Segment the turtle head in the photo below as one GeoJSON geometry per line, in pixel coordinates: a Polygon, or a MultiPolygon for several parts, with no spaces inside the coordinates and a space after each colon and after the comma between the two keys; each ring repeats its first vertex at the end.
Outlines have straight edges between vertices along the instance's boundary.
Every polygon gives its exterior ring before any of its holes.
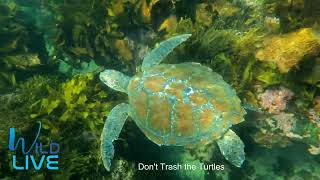
{"type": "Polygon", "coordinates": [[[99,77],[101,81],[109,87],[117,91],[118,91],[122,92],[127,93],[127,89],[129,82],[131,78],[118,71],[114,70],[104,70],[104,71],[100,73],[99,77]]]}

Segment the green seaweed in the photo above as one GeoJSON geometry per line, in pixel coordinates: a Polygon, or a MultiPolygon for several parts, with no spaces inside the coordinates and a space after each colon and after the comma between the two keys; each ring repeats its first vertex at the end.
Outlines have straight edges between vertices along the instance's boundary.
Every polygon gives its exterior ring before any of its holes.
{"type": "Polygon", "coordinates": [[[267,14],[272,15],[276,15],[280,20],[281,31],[284,32],[288,32],[304,27],[312,26],[316,23],[319,23],[320,12],[319,9],[320,5],[319,1],[305,0],[286,0],[282,1],[270,0],[264,0],[263,3],[264,10],[267,14]]]}
{"type": "Polygon", "coordinates": [[[0,125],[0,130],[5,131],[1,133],[0,140],[1,138],[1,147],[7,147],[7,135],[8,135],[7,131],[9,127],[16,127],[17,131],[28,130],[33,126],[34,120],[30,118],[31,109],[30,108],[34,102],[39,101],[39,99],[44,98],[47,94],[43,90],[47,85],[51,85],[57,83],[57,78],[53,76],[49,77],[39,76],[35,76],[31,78],[22,83],[17,84],[14,91],[4,94],[0,95],[0,101],[1,105],[0,110],[0,122],[2,122],[0,125]]]}
{"type": "MultiPolygon", "coordinates": [[[[62,162],[60,167],[63,171],[68,172],[65,176],[71,177],[75,174],[85,174],[92,173],[99,168],[95,162],[99,162],[98,150],[100,144],[98,138],[104,122],[104,118],[108,113],[110,104],[107,100],[108,98],[107,94],[103,91],[98,79],[91,74],[78,75],[69,80],[63,82],[55,77],[35,76],[29,79],[25,82],[18,85],[15,93],[5,96],[1,96],[0,101],[2,105],[0,109],[0,119],[2,123],[0,129],[3,130],[9,127],[18,127],[17,132],[25,131],[33,127],[36,121],[42,121],[43,127],[40,139],[44,142],[48,142],[53,139],[61,144],[66,144],[79,147],[76,151],[65,146],[61,155],[62,162]],[[84,166],[88,167],[80,172],[78,168],[84,166]],[[84,146],[80,148],[78,143],[81,141],[84,146]],[[78,162],[76,167],[74,162],[78,162]]],[[[3,139],[7,139],[7,133],[1,133],[1,143],[6,147],[7,142],[2,142],[3,139]]],[[[60,177],[52,174],[50,176],[60,177]]]]}
{"type": "Polygon", "coordinates": [[[82,62],[80,68],[75,68],[70,65],[64,61],[61,60],[59,64],[59,68],[58,71],[64,74],[69,76],[73,76],[79,74],[96,73],[97,73],[103,70],[103,68],[99,66],[92,60],[88,63],[86,62],[82,62]]]}
{"type": "Polygon", "coordinates": [[[16,80],[15,75],[14,73],[6,72],[0,72],[0,81],[2,85],[0,85],[0,87],[4,87],[5,85],[16,86],[17,84],[16,80]]]}
{"type": "MultiPolygon", "coordinates": [[[[50,0],[28,3],[10,0],[0,0],[0,129],[0,155],[2,160],[0,168],[0,178],[9,179],[31,175],[30,179],[87,179],[116,178],[137,179],[140,175],[146,179],[162,178],[164,173],[178,178],[185,177],[232,179],[250,178],[263,179],[267,176],[274,179],[293,178],[319,179],[319,173],[317,169],[318,156],[309,157],[307,148],[312,145],[319,147],[319,125],[310,117],[310,110],[317,110],[314,106],[316,97],[320,96],[319,54],[312,57],[307,57],[295,68],[286,74],[281,74],[274,63],[258,61],[255,55],[260,48],[263,37],[284,34],[303,28],[313,27],[320,23],[319,2],[311,0],[286,0],[282,1],[270,0],[221,0],[187,1],[173,0],[168,1],[146,0],[85,0],[80,3],[76,0],[54,1],[50,0]],[[108,175],[103,168],[99,154],[100,135],[105,117],[114,101],[118,101],[122,98],[109,92],[95,76],[102,69],[97,64],[131,73],[140,66],[141,57],[158,42],[173,36],[186,33],[193,34],[187,43],[177,48],[164,63],[179,63],[189,61],[202,63],[222,75],[224,79],[234,87],[241,100],[255,107],[260,107],[259,95],[267,89],[283,86],[295,93],[284,113],[294,115],[296,126],[292,132],[302,138],[286,137],[283,132],[272,125],[274,115],[266,112],[249,112],[245,122],[240,124],[238,129],[247,149],[247,160],[241,169],[235,169],[226,164],[224,172],[152,172],[136,171],[135,163],[142,160],[152,162],[144,156],[149,153],[160,161],[167,160],[174,160],[180,150],[159,152],[165,148],[158,148],[150,143],[142,136],[137,127],[129,123],[125,128],[121,136],[132,141],[119,141],[115,148],[119,153],[115,160],[115,171],[108,175]],[[8,127],[17,127],[17,133],[32,135],[36,121],[42,121],[41,141],[48,142],[52,139],[63,144],[60,164],[62,174],[45,171],[30,171],[29,174],[13,171],[8,154],[12,155],[7,151],[8,127]],[[155,152],[142,151],[140,158],[141,145],[155,152]],[[59,66],[57,71],[51,71],[55,65],[59,66]]],[[[182,161],[188,162],[186,158],[192,156],[194,162],[217,163],[217,154],[211,144],[191,151],[182,161]]]]}
{"type": "Polygon", "coordinates": [[[277,72],[276,65],[273,63],[258,63],[255,69],[254,74],[256,80],[260,81],[263,85],[265,87],[266,87],[279,84],[284,81],[283,75],[282,77],[278,71],[277,72]]]}
{"type": "Polygon", "coordinates": [[[110,104],[101,102],[102,98],[103,99],[107,98],[107,94],[103,91],[99,91],[99,84],[92,84],[94,79],[93,74],[89,74],[85,75],[80,75],[76,76],[72,79],[66,82],[61,84],[59,88],[47,86],[46,89],[48,93],[48,97],[42,99],[34,103],[30,108],[39,110],[31,114],[31,118],[42,119],[44,129],[50,129],[57,136],[59,132],[58,129],[66,123],[83,123],[90,130],[95,131],[97,126],[101,126],[103,122],[103,117],[105,116],[110,104]],[[53,123],[51,120],[54,115],[58,121],[53,123]],[[95,92],[94,98],[90,96],[90,94],[95,92]],[[96,98],[101,99],[101,100],[97,101],[96,98]]]}

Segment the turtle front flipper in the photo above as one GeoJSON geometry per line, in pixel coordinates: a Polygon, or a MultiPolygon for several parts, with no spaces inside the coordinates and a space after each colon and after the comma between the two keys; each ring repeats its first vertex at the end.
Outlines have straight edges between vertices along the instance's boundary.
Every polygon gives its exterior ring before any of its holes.
{"type": "Polygon", "coordinates": [[[227,133],[225,133],[223,137],[217,141],[219,147],[221,152],[226,159],[234,165],[238,167],[241,167],[242,164],[245,159],[244,146],[243,142],[242,141],[237,134],[230,129],[229,129],[227,133]]]}
{"type": "Polygon", "coordinates": [[[127,89],[129,82],[131,78],[118,71],[107,69],[109,70],[104,70],[104,71],[100,73],[99,77],[101,81],[109,87],[115,90],[122,92],[127,93],[127,89]]]}
{"type": "Polygon", "coordinates": [[[103,130],[101,136],[101,154],[104,166],[108,171],[110,171],[111,161],[113,159],[114,155],[114,150],[113,141],[117,139],[126,120],[128,116],[128,113],[130,109],[130,105],[123,103],[114,107],[109,114],[105,122],[103,130]]]}
{"type": "Polygon", "coordinates": [[[169,39],[160,43],[159,46],[154,49],[144,57],[142,65],[142,71],[146,71],[149,68],[155,65],[158,65],[174,48],[182,43],[188,39],[191,35],[192,34],[181,34],[183,35],[176,36],[169,39]]]}

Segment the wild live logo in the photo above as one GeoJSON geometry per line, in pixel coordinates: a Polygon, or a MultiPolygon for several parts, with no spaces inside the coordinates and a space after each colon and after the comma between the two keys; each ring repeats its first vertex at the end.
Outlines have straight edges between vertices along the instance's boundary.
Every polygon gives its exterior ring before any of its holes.
{"type": "Polygon", "coordinates": [[[38,131],[32,144],[28,150],[27,152],[25,149],[26,145],[25,143],[25,139],[21,137],[17,139],[16,145],[15,142],[15,128],[10,128],[9,133],[9,143],[8,147],[10,151],[15,152],[12,156],[12,167],[16,170],[22,171],[27,170],[28,170],[33,167],[36,170],[40,170],[44,165],[45,163],[45,167],[49,170],[57,170],[59,169],[58,164],[58,154],[60,150],[60,146],[58,143],[52,142],[49,145],[49,150],[45,151],[43,148],[43,144],[41,142],[37,142],[40,135],[41,127],[41,122],[39,122],[39,124],[38,131]],[[18,150],[19,144],[21,141],[21,151],[24,161],[18,163],[16,159],[20,159],[18,154],[18,150]],[[40,159],[34,157],[38,157],[39,155],[40,159]],[[29,153],[32,151],[34,153],[29,153]]]}

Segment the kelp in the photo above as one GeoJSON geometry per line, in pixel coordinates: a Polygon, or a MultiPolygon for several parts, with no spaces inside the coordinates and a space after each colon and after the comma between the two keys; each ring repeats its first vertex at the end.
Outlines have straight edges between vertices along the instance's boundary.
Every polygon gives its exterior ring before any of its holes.
{"type": "Polygon", "coordinates": [[[94,58],[105,57],[109,58],[112,53],[112,41],[114,41],[118,38],[123,37],[123,33],[119,29],[119,24],[115,23],[117,19],[113,17],[113,13],[120,13],[116,11],[121,11],[124,2],[119,1],[119,3],[105,1],[97,2],[88,0],[81,3],[82,4],[75,3],[72,1],[67,1],[64,5],[56,7],[56,13],[62,14],[58,22],[60,24],[59,28],[59,32],[57,40],[58,47],[61,51],[74,56],[77,58],[87,56],[94,58]],[[109,5],[120,8],[120,9],[114,10],[108,9],[109,5]],[[77,7],[73,4],[78,4],[77,7]]]}
{"type": "MultiPolygon", "coordinates": [[[[9,127],[20,127],[16,130],[19,132],[25,131],[33,127],[36,121],[41,121],[43,126],[42,134],[40,138],[42,142],[48,142],[53,139],[60,144],[68,144],[68,146],[75,146],[79,147],[77,150],[64,146],[61,156],[62,161],[60,167],[70,178],[75,174],[86,174],[91,173],[94,177],[94,172],[103,170],[102,164],[100,170],[96,163],[99,162],[99,140],[100,130],[103,126],[104,118],[108,113],[110,104],[107,100],[108,98],[107,94],[103,91],[98,79],[94,78],[92,74],[78,75],[72,79],[62,82],[56,77],[34,76],[23,83],[18,85],[17,90],[13,93],[5,96],[1,96],[0,101],[2,105],[0,109],[1,118],[0,121],[5,123],[1,123],[1,130],[5,130],[9,127]],[[88,167],[80,172],[78,168],[84,166],[88,167]],[[81,141],[84,146],[80,148],[78,143],[81,141]]],[[[5,148],[6,142],[1,142],[5,148]]],[[[1,136],[1,140],[8,139],[1,136]]],[[[0,133],[3,135],[7,135],[7,133],[0,133]]]]}
{"type": "Polygon", "coordinates": [[[250,31],[241,33],[236,30],[230,29],[222,30],[214,27],[206,28],[199,26],[190,19],[181,19],[177,25],[177,31],[180,33],[192,33],[193,35],[189,43],[185,45],[184,50],[182,51],[177,50],[177,54],[170,58],[173,62],[177,62],[177,60],[184,60],[200,62],[210,67],[215,71],[219,73],[230,83],[234,84],[235,88],[242,88],[253,80],[254,80],[253,70],[255,67],[256,61],[254,56],[256,51],[258,50],[259,44],[262,40],[263,34],[259,28],[252,28],[250,31]]]}
{"type": "Polygon", "coordinates": [[[97,176],[98,171],[102,171],[102,165],[99,161],[99,144],[100,130],[103,126],[104,118],[108,113],[110,104],[107,100],[108,96],[102,89],[96,78],[95,79],[91,73],[86,75],[78,75],[56,87],[52,86],[47,86],[46,89],[49,95],[37,101],[31,106],[32,111],[31,118],[35,120],[41,120],[43,123],[43,128],[50,132],[46,137],[55,138],[58,142],[72,146],[77,146],[77,149],[69,149],[69,147],[65,147],[61,159],[63,159],[61,166],[62,170],[68,173],[69,179],[74,175],[86,175],[91,174],[92,177],[97,176]],[[79,168],[84,166],[88,168],[79,168]],[[80,140],[82,143],[79,145],[80,140]]]}
{"type": "MultiPolygon", "coordinates": [[[[190,18],[196,25],[188,30],[192,31],[195,27],[206,28],[211,24],[220,29],[225,25],[219,25],[219,21],[224,21],[225,17],[230,19],[228,21],[236,23],[231,27],[235,29],[239,25],[245,25],[243,22],[245,18],[250,18],[247,14],[245,15],[238,10],[244,6],[244,4],[228,1],[225,3],[221,1],[213,2],[195,3],[193,8],[193,5],[174,1],[148,1],[144,0],[138,1],[129,1],[125,0],[121,1],[103,1],[99,2],[93,1],[85,1],[80,5],[74,6],[73,1],[69,1],[55,9],[57,14],[62,14],[58,22],[59,34],[57,41],[58,46],[61,51],[77,58],[88,56],[97,60],[103,58],[104,63],[110,59],[118,59],[125,64],[133,63],[127,60],[132,60],[133,56],[131,51],[124,39],[130,37],[135,41],[139,39],[132,37],[132,33],[140,34],[140,29],[154,30],[160,37],[163,30],[170,34],[174,34],[180,31],[177,24],[181,18],[187,19],[190,18]],[[159,7],[168,7],[169,12],[159,16],[159,7]],[[188,14],[183,8],[190,9],[194,8],[195,14],[188,14]],[[225,12],[232,12],[230,15],[225,12]],[[216,11],[219,15],[214,15],[216,11]],[[113,55],[118,53],[118,57],[113,55]],[[233,22],[230,17],[234,18],[233,22]]],[[[254,11],[254,8],[248,7],[248,12],[254,11]]],[[[253,22],[246,24],[255,24],[253,22]]],[[[165,35],[166,38],[171,35],[165,35]]],[[[138,38],[140,35],[136,35],[138,38]]]]}
{"type": "MultiPolygon", "coordinates": [[[[147,174],[139,172],[133,164],[142,158],[136,156],[141,144],[156,151],[161,150],[147,142],[136,126],[130,124],[125,127],[121,136],[128,136],[133,142],[120,141],[118,145],[119,156],[115,158],[115,171],[109,174],[102,168],[99,152],[99,143],[102,126],[111,105],[120,98],[114,94],[110,95],[108,89],[103,86],[96,75],[102,68],[119,69],[131,75],[138,69],[145,54],[159,42],[178,34],[191,33],[192,37],[185,43],[174,50],[164,63],[179,63],[189,61],[202,63],[220,74],[234,88],[244,104],[254,108],[248,109],[248,115],[245,122],[236,129],[248,147],[246,165],[241,169],[234,169],[226,164],[226,170],[221,173],[217,172],[205,174],[201,171],[200,176],[234,178],[235,172],[240,172],[239,177],[249,176],[258,178],[264,174],[263,170],[267,169],[273,178],[278,176],[294,177],[319,176],[312,170],[317,164],[306,160],[299,167],[294,165],[290,168],[280,168],[279,172],[269,168],[277,169],[288,161],[280,151],[290,151],[290,147],[295,150],[298,143],[305,146],[294,152],[300,154],[316,154],[319,150],[319,103],[316,99],[320,96],[319,81],[319,57],[318,46],[294,63],[296,65],[279,70],[278,57],[271,61],[258,61],[273,56],[277,53],[267,53],[266,58],[257,57],[258,50],[265,51],[270,47],[274,50],[287,50],[292,40],[280,44],[266,42],[270,37],[278,39],[296,36],[300,30],[314,28],[319,20],[319,9],[318,2],[310,0],[286,0],[282,1],[268,0],[242,0],[184,1],[172,0],[168,1],[148,0],[85,0],[80,3],[76,0],[56,1],[49,0],[29,2],[2,0],[0,7],[0,104],[0,123],[0,139],[1,147],[7,147],[7,134],[1,132],[9,126],[20,127],[17,132],[30,132],[36,121],[43,122],[42,140],[46,142],[53,139],[64,145],[61,155],[61,170],[64,174],[52,174],[45,172],[31,173],[34,178],[52,178],[73,179],[80,178],[99,179],[102,175],[106,178],[136,178],[137,174],[147,178],[161,177],[156,173],[147,174]],[[265,91],[284,86],[295,94],[280,114],[272,114],[262,107],[259,96],[265,91]],[[270,153],[277,156],[282,158],[271,158],[270,153]]],[[[208,163],[221,161],[212,145],[189,151],[195,163],[201,160],[208,163]]],[[[161,154],[154,152],[152,157],[172,160],[171,156],[178,156],[177,151],[161,154]]],[[[12,178],[16,176],[10,168],[1,166],[0,176],[12,178]]],[[[9,164],[7,156],[1,154],[6,164],[9,164]]],[[[186,177],[184,172],[179,173],[179,177],[186,177]]],[[[301,50],[301,40],[297,46],[301,50]]],[[[297,55],[294,48],[292,54],[297,55]]]]}
{"type": "Polygon", "coordinates": [[[1,39],[0,48],[0,54],[5,53],[9,53],[14,51],[22,47],[23,47],[24,42],[23,44],[25,37],[26,39],[26,29],[23,25],[16,22],[15,19],[16,11],[15,4],[8,5],[0,2],[0,24],[1,22],[2,26],[0,29],[0,41],[1,39]]]}
{"type": "Polygon", "coordinates": [[[80,68],[76,68],[70,65],[64,61],[62,60],[60,60],[58,71],[68,76],[74,76],[78,74],[79,74],[97,73],[103,70],[103,68],[99,66],[92,60],[91,59],[89,63],[85,62],[81,62],[81,66],[80,68]]]}
{"type": "Polygon", "coordinates": [[[14,73],[6,72],[0,72],[0,87],[5,88],[3,87],[7,87],[6,85],[12,86],[16,86],[17,85],[16,80],[14,73]]]}
{"type": "Polygon", "coordinates": [[[1,93],[6,93],[15,89],[19,82],[24,80],[28,78],[31,73],[29,72],[39,72],[47,63],[47,54],[44,41],[42,36],[40,32],[29,18],[25,13],[25,7],[21,6],[21,2],[2,0],[0,3],[0,55],[0,85],[1,93]],[[25,76],[21,78],[21,74],[24,74],[25,76]],[[21,17],[25,17],[22,21],[21,17]]]}
{"type": "Polygon", "coordinates": [[[64,83],[62,83],[58,89],[53,87],[47,86],[46,89],[48,93],[48,97],[47,97],[35,102],[31,107],[35,112],[31,114],[31,118],[35,119],[42,119],[43,123],[43,127],[46,129],[50,129],[54,135],[58,136],[59,132],[58,130],[66,123],[84,123],[88,130],[95,131],[96,126],[101,126],[103,123],[103,117],[105,116],[108,109],[109,105],[108,103],[102,103],[101,100],[107,98],[107,94],[103,91],[99,85],[94,83],[94,78],[91,73],[87,75],[80,75],[76,76],[72,79],[64,83]],[[56,117],[58,121],[56,122],[51,122],[52,116],[56,117]],[[99,99],[101,101],[96,101],[99,99]]]}
{"type": "Polygon", "coordinates": [[[319,23],[320,11],[319,5],[320,5],[319,1],[307,0],[285,0],[281,1],[271,0],[266,0],[264,1],[263,2],[263,8],[266,14],[271,15],[276,15],[280,20],[280,28],[282,32],[290,32],[300,28],[308,27],[312,26],[316,23],[319,23]]]}
{"type": "MultiPolygon", "coordinates": [[[[39,76],[35,76],[22,83],[16,84],[16,87],[9,93],[0,95],[0,101],[1,105],[0,110],[0,130],[5,131],[1,133],[1,147],[8,147],[7,146],[7,137],[8,133],[7,132],[8,128],[12,127],[16,127],[18,132],[25,131],[29,129],[33,126],[34,120],[30,119],[31,107],[33,103],[46,96],[47,94],[43,90],[47,85],[51,85],[57,83],[57,78],[53,76],[49,77],[39,76]]],[[[3,151],[3,148],[0,150],[3,151]]]]}
{"type": "Polygon", "coordinates": [[[3,58],[3,61],[7,69],[20,69],[25,70],[30,68],[33,67],[41,65],[41,61],[38,56],[38,54],[30,53],[26,53],[22,54],[10,55],[3,58]]]}

